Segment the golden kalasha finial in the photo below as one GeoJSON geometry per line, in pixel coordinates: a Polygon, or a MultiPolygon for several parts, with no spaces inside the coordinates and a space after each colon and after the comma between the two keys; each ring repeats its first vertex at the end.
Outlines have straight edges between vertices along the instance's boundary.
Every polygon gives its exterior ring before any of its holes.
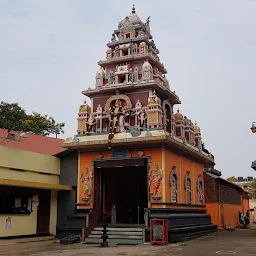
{"type": "Polygon", "coordinates": [[[132,14],[135,14],[136,13],[135,6],[133,3],[132,14]]]}

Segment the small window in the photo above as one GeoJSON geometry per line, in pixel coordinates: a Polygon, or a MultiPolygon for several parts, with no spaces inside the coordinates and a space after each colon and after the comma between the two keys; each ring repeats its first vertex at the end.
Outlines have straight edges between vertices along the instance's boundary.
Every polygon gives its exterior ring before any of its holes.
{"type": "Polygon", "coordinates": [[[170,196],[171,202],[176,203],[178,202],[178,180],[176,172],[176,167],[173,167],[171,172],[170,175],[170,196]]]}
{"type": "Polygon", "coordinates": [[[204,203],[204,193],[203,182],[201,176],[199,176],[197,184],[197,189],[198,199],[198,203],[199,205],[203,205],[204,203]]]}
{"type": "Polygon", "coordinates": [[[128,48],[126,48],[122,50],[122,56],[127,56],[128,54],[128,48]]]}
{"type": "Polygon", "coordinates": [[[181,134],[181,128],[180,127],[176,127],[176,136],[179,136],[180,138],[181,134]]]}
{"type": "Polygon", "coordinates": [[[124,83],[126,80],[125,74],[121,74],[123,75],[118,75],[118,84],[124,83]]]}
{"type": "Polygon", "coordinates": [[[188,172],[185,178],[185,186],[186,202],[188,204],[192,204],[192,184],[191,180],[190,175],[188,172]]]}

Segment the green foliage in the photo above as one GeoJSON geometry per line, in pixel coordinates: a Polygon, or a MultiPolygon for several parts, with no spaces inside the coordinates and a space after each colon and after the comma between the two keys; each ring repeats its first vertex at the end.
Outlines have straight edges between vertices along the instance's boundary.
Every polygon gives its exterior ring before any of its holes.
{"type": "Polygon", "coordinates": [[[232,177],[227,178],[227,181],[232,182],[237,182],[237,177],[236,179],[233,175],[232,177]]]}
{"type": "Polygon", "coordinates": [[[34,112],[31,114],[27,114],[24,109],[20,107],[17,103],[11,103],[1,102],[0,107],[0,128],[9,129],[18,131],[29,132],[36,134],[45,136],[48,135],[53,134],[57,136],[62,133],[64,133],[63,129],[66,123],[56,123],[53,117],[48,117],[48,115],[42,115],[38,113],[34,112]]]}
{"type": "Polygon", "coordinates": [[[252,182],[249,184],[249,188],[254,191],[256,191],[256,178],[254,178],[252,182]]]}

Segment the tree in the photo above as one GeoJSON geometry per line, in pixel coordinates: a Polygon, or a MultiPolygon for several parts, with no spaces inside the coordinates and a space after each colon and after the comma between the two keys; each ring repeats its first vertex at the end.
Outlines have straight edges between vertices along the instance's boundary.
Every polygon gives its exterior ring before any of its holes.
{"type": "Polygon", "coordinates": [[[252,182],[249,183],[249,189],[250,197],[252,198],[256,198],[256,179],[255,177],[252,181],[252,182]]]}
{"type": "Polygon", "coordinates": [[[0,107],[0,128],[7,129],[11,129],[19,131],[22,130],[23,123],[24,121],[27,117],[27,115],[24,109],[20,107],[17,103],[11,103],[1,102],[0,107]]]}
{"type": "Polygon", "coordinates": [[[249,182],[249,188],[254,191],[256,191],[256,178],[254,178],[250,184],[249,182]]]}
{"type": "Polygon", "coordinates": [[[237,182],[237,177],[236,179],[233,175],[232,177],[227,178],[227,181],[232,182],[237,182]]]}
{"type": "Polygon", "coordinates": [[[20,107],[17,103],[11,103],[1,102],[0,107],[0,128],[26,132],[30,132],[31,133],[45,136],[48,135],[53,134],[57,137],[59,134],[64,133],[63,129],[66,123],[56,123],[53,117],[48,117],[48,115],[42,115],[38,113],[34,112],[31,114],[27,114],[24,109],[20,107]]]}

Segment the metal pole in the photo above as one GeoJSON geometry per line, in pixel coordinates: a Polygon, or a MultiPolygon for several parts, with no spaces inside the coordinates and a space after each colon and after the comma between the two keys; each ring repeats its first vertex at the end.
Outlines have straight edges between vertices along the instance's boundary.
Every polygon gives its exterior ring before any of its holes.
{"type": "Polygon", "coordinates": [[[140,211],[140,207],[138,206],[138,225],[139,223],[139,216],[140,212],[139,211],[140,211]]]}
{"type": "Polygon", "coordinates": [[[107,226],[108,226],[107,221],[107,215],[105,211],[103,214],[103,222],[102,220],[103,224],[103,228],[102,232],[103,234],[101,237],[103,240],[101,244],[101,247],[108,247],[107,237],[108,239],[107,231],[108,233],[107,226]]]}

